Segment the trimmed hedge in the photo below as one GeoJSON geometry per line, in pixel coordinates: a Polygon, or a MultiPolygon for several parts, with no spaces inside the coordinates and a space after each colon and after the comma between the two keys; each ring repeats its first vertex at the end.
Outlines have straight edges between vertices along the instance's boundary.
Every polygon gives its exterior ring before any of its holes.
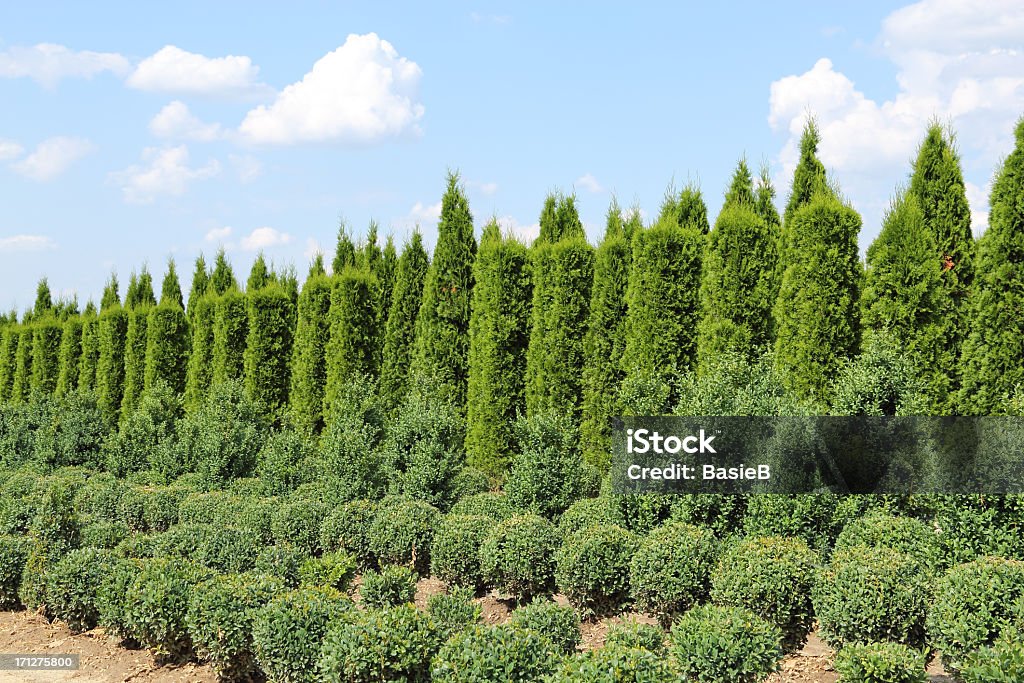
{"type": "Polygon", "coordinates": [[[503,521],[517,514],[516,509],[504,493],[484,492],[463,498],[454,504],[449,512],[450,515],[480,515],[489,517],[498,522],[503,521]]]}
{"type": "Polygon", "coordinates": [[[638,609],[652,614],[666,627],[674,616],[706,600],[708,593],[710,574],[715,561],[716,545],[712,532],[684,523],[670,523],[655,529],[643,539],[630,564],[630,581],[632,593],[638,609]]]}
{"type": "Polygon", "coordinates": [[[110,551],[90,548],[72,550],[46,572],[46,603],[47,613],[54,618],[65,622],[71,631],[77,633],[93,629],[99,622],[99,610],[97,598],[99,588],[115,563],[115,558],[110,551]]]}
{"type": "Polygon", "coordinates": [[[744,608],[705,605],[686,612],[673,626],[669,636],[669,653],[675,660],[679,673],[691,681],[702,683],[760,683],[776,670],[782,657],[781,630],[744,608]]]}
{"type": "Polygon", "coordinates": [[[510,518],[496,525],[490,530],[480,548],[480,565],[485,580],[520,601],[524,601],[536,595],[549,594],[554,588],[555,553],[563,541],[556,528],[544,518],[534,515],[522,515],[510,518]]]}
{"type": "Polygon", "coordinates": [[[614,612],[628,601],[630,594],[630,565],[640,543],[636,535],[618,526],[610,525],[590,526],[572,535],[557,551],[555,576],[557,585],[573,605],[585,613],[602,615],[614,612]]]}
{"type": "Polygon", "coordinates": [[[662,654],[665,650],[665,633],[660,627],[635,621],[626,621],[613,624],[608,628],[605,641],[606,646],[615,646],[625,648],[641,648],[656,654],[662,654]]]}
{"type": "Polygon", "coordinates": [[[321,527],[320,540],[321,546],[326,552],[343,551],[352,554],[361,568],[372,566],[375,560],[371,547],[371,537],[370,530],[377,513],[377,503],[366,500],[357,500],[343,504],[332,512],[324,521],[321,527]]]}
{"type": "Polygon", "coordinates": [[[318,501],[310,500],[293,500],[283,504],[274,511],[271,520],[271,529],[275,542],[279,544],[291,544],[301,549],[310,555],[320,554],[320,528],[330,511],[326,505],[318,501]]]}
{"type": "Polygon", "coordinates": [[[210,577],[210,572],[199,567],[181,561],[154,559],[146,561],[123,595],[123,623],[126,633],[143,645],[152,650],[159,658],[178,659],[189,656],[192,650],[192,642],[187,628],[186,619],[190,599],[198,585],[210,577]]]}
{"type": "Polygon", "coordinates": [[[867,515],[853,520],[845,526],[836,541],[835,550],[841,550],[859,545],[873,547],[888,547],[909,554],[930,565],[937,563],[940,557],[939,535],[919,520],[908,517],[899,517],[880,512],[872,512],[867,515]]]}
{"type": "Polygon", "coordinates": [[[24,536],[0,536],[0,608],[4,610],[16,608],[20,605],[19,590],[23,573],[29,553],[30,543],[24,536]]]}
{"type": "Polygon", "coordinates": [[[484,582],[480,561],[480,547],[487,535],[496,523],[492,518],[480,515],[449,515],[442,520],[433,539],[431,551],[431,573],[451,585],[466,586],[475,589],[482,587],[484,582]]]}
{"type": "Polygon", "coordinates": [[[436,594],[429,597],[427,605],[427,611],[433,619],[445,640],[473,625],[481,623],[482,619],[482,608],[473,601],[474,594],[471,589],[466,588],[454,587],[446,594],[436,594]]]}
{"type": "Polygon", "coordinates": [[[926,683],[930,679],[925,671],[925,660],[921,653],[901,644],[900,643],[852,643],[845,646],[837,653],[834,666],[844,683],[926,683]]]}
{"type": "Polygon", "coordinates": [[[303,563],[299,570],[300,584],[305,587],[327,587],[336,589],[343,592],[347,590],[355,575],[356,563],[355,558],[348,554],[341,552],[326,553],[319,558],[310,558],[303,563]]]}
{"type": "Polygon", "coordinates": [[[404,564],[421,573],[426,574],[430,565],[430,551],[435,529],[440,519],[440,512],[430,504],[420,501],[396,498],[387,498],[381,503],[370,529],[370,549],[382,565],[391,564],[404,564]]]}

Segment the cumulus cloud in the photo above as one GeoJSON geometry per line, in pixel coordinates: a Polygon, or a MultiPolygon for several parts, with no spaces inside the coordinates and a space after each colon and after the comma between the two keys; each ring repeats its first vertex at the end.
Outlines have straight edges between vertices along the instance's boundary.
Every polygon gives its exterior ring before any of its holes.
{"type": "Polygon", "coordinates": [[[158,137],[190,140],[206,142],[215,140],[223,136],[223,131],[220,125],[215,123],[205,123],[193,115],[186,104],[180,101],[176,100],[163,107],[149,123],[150,132],[158,137]]]}
{"type": "Polygon", "coordinates": [[[0,161],[8,161],[19,157],[24,151],[21,145],[13,141],[2,139],[0,139],[0,161]]]}
{"type": "Polygon", "coordinates": [[[41,43],[31,47],[14,46],[0,52],[0,77],[13,78],[32,78],[44,86],[51,88],[56,86],[60,80],[67,78],[90,78],[107,71],[119,76],[126,74],[131,68],[128,60],[120,54],[88,51],[74,51],[63,45],[48,43],[41,43]]]}
{"type": "Polygon", "coordinates": [[[540,230],[539,222],[535,222],[530,224],[521,224],[518,220],[511,216],[503,216],[496,219],[503,230],[517,237],[526,244],[530,244],[539,236],[540,230]]]}
{"type": "Polygon", "coordinates": [[[442,202],[438,201],[436,204],[426,205],[421,202],[416,202],[410,210],[407,218],[409,222],[418,223],[431,223],[436,222],[440,218],[442,207],[442,202]]]}
{"type": "Polygon", "coordinates": [[[290,234],[282,232],[270,227],[260,227],[255,229],[248,235],[241,239],[241,247],[246,250],[251,251],[255,251],[285,245],[291,242],[292,238],[290,234]]]}
{"type": "Polygon", "coordinates": [[[40,235],[19,234],[7,237],[0,237],[0,252],[14,252],[37,251],[55,249],[57,245],[55,241],[49,237],[40,235]]]}
{"type": "Polygon", "coordinates": [[[390,43],[371,33],[366,35],[349,35],[343,45],[318,60],[302,80],[285,87],[271,105],[262,105],[248,112],[239,129],[245,139],[257,144],[285,144],[328,141],[351,143],[367,143],[409,134],[420,134],[419,122],[424,115],[424,107],[418,100],[418,88],[422,71],[416,63],[400,56],[390,43]]]}
{"type": "Polygon", "coordinates": [[[194,168],[189,166],[189,153],[186,146],[158,148],[152,147],[143,150],[142,163],[110,174],[110,180],[121,186],[124,199],[130,203],[150,203],[160,195],[179,196],[184,194],[188,186],[193,182],[210,178],[218,175],[221,169],[218,160],[212,159],[203,166],[194,168]]]}
{"type": "Polygon", "coordinates": [[[604,191],[603,187],[591,173],[587,173],[575,181],[575,185],[579,186],[592,193],[600,193],[604,191]]]}
{"type": "Polygon", "coordinates": [[[74,163],[91,152],[95,150],[95,146],[85,138],[59,136],[47,139],[40,143],[30,155],[11,165],[16,172],[36,181],[43,182],[51,180],[62,174],[74,163]]]}
{"type": "Polygon", "coordinates": [[[140,62],[125,82],[130,87],[147,91],[221,97],[251,96],[268,94],[269,87],[258,82],[259,69],[249,57],[232,55],[214,58],[187,51],[169,44],[140,62]]]}
{"type": "Polygon", "coordinates": [[[305,258],[311,262],[318,255],[324,255],[326,252],[320,243],[315,238],[307,238],[304,251],[303,252],[305,258]]]}
{"type": "Polygon", "coordinates": [[[233,229],[229,226],[223,226],[210,229],[205,236],[205,240],[208,242],[217,243],[221,243],[227,240],[231,236],[233,229]]]}

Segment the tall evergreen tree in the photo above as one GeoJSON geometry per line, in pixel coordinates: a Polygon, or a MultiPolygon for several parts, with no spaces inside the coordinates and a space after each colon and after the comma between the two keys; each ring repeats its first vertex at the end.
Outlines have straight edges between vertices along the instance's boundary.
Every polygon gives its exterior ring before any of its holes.
{"type": "Polygon", "coordinates": [[[189,303],[192,308],[191,335],[191,345],[187,368],[184,407],[189,411],[193,411],[201,406],[205,400],[213,379],[216,316],[218,296],[211,290],[199,296],[198,300],[194,302],[190,299],[189,303]]]}
{"type": "Polygon", "coordinates": [[[272,277],[263,253],[261,250],[258,254],[251,268],[248,280],[246,286],[246,291],[251,293],[262,289],[271,283],[272,277]]]}
{"type": "Polygon", "coordinates": [[[776,192],[771,180],[769,167],[765,163],[761,167],[755,195],[755,210],[767,226],[774,231],[779,231],[781,227],[781,219],[774,203],[776,192]]]}
{"type": "Polygon", "coordinates": [[[817,149],[820,142],[820,134],[816,121],[811,117],[807,122],[803,131],[800,143],[800,157],[795,171],[791,191],[783,217],[783,225],[788,227],[796,210],[809,203],[814,196],[827,182],[826,171],[824,166],[817,157],[817,149]]]}
{"type": "Polygon", "coordinates": [[[184,305],[183,295],[176,269],[176,265],[173,258],[168,260],[168,268],[161,285],[161,295],[158,303],[174,303],[180,308],[184,309],[184,305]]]}
{"type": "Polygon", "coordinates": [[[125,308],[132,310],[136,308],[155,305],[157,302],[154,294],[152,276],[144,265],[139,274],[132,273],[126,294],[125,301],[125,308]]]}
{"type": "Polygon", "coordinates": [[[116,273],[112,273],[104,288],[101,300],[100,309],[101,313],[110,308],[116,306],[120,306],[119,287],[116,273]]]}
{"type": "Polygon", "coordinates": [[[278,420],[283,418],[288,399],[290,361],[292,353],[294,311],[290,295],[280,284],[272,282],[263,287],[247,293],[248,305],[248,337],[244,355],[244,381],[246,391],[250,398],[266,409],[272,417],[278,420]]]}
{"type": "Polygon", "coordinates": [[[15,364],[10,401],[16,404],[27,400],[31,392],[33,335],[33,325],[23,323],[19,329],[15,360],[15,364]]]}
{"type": "Polygon", "coordinates": [[[17,357],[18,341],[20,337],[20,328],[15,324],[8,324],[3,329],[2,336],[0,336],[0,404],[9,401],[11,398],[17,364],[17,357]]]}
{"type": "Polygon", "coordinates": [[[33,391],[38,391],[46,395],[51,395],[55,392],[59,368],[59,362],[61,338],[63,330],[62,326],[54,314],[51,312],[42,316],[34,323],[32,353],[32,374],[31,387],[33,391]]]}
{"type": "Polygon", "coordinates": [[[47,278],[43,277],[39,282],[37,286],[37,290],[35,302],[33,309],[34,316],[38,318],[43,316],[53,308],[53,304],[52,297],[47,278]]]}
{"type": "Polygon", "coordinates": [[[976,275],[970,297],[970,334],[964,343],[962,354],[962,387],[959,398],[960,412],[970,415],[1000,414],[1007,412],[1008,398],[1024,386],[1024,316],[1021,312],[1024,308],[1024,118],[1020,118],[1015,129],[1015,147],[1003,163],[993,183],[990,199],[989,227],[978,241],[976,275]]]}
{"type": "Polygon", "coordinates": [[[427,276],[417,324],[415,370],[417,374],[436,379],[436,389],[460,409],[464,410],[468,370],[470,300],[473,284],[472,270],[476,252],[473,223],[467,198],[457,173],[449,172],[447,180],[447,187],[443,196],[437,243],[427,276]]]}
{"type": "MultiPolygon", "coordinates": [[[[145,375],[146,355],[149,315],[153,305],[144,302],[145,298],[135,298],[136,306],[126,310],[127,322],[124,356],[124,381],[120,416],[124,419],[134,412],[141,399],[145,384],[145,375]]],[[[133,290],[129,285],[129,294],[133,290]]],[[[130,297],[126,293],[126,301],[130,297]]]]}
{"type": "Polygon", "coordinates": [[[737,351],[751,357],[767,350],[772,340],[772,310],[778,294],[777,263],[778,226],[767,224],[758,212],[750,174],[745,162],[741,160],[736,170],[722,210],[709,237],[703,261],[700,293],[702,317],[698,329],[698,364],[703,365],[727,350],[737,351]]]}
{"type": "Polygon", "coordinates": [[[147,325],[147,341],[145,361],[144,389],[148,391],[162,382],[176,394],[181,394],[185,391],[190,339],[189,327],[186,314],[182,307],[182,293],[172,259],[162,284],[160,302],[150,310],[147,325]]]}
{"type": "Polygon", "coordinates": [[[529,338],[530,273],[527,248],[514,238],[503,238],[497,221],[492,219],[483,230],[474,270],[474,285],[471,308],[467,404],[467,431],[465,444],[468,463],[494,476],[503,474],[508,456],[514,449],[512,427],[516,418],[525,408],[524,380],[526,354],[529,338]]]}
{"type": "Polygon", "coordinates": [[[227,259],[225,251],[223,247],[218,250],[208,286],[216,294],[223,294],[233,289],[238,289],[238,283],[235,277],[231,266],[227,259]]]}
{"type": "Polygon", "coordinates": [[[90,301],[87,305],[82,316],[81,345],[81,352],[78,375],[78,387],[83,390],[90,391],[96,391],[96,378],[99,355],[99,324],[94,304],[90,301]]]}
{"type": "Polygon", "coordinates": [[[377,285],[374,277],[366,270],[348,266],[336,277],[332,288],[329,312],[330,334],[327,346],[325,405],[325,416],[329,419],[338,406],[338,402],[344,395],[344,386],[358,375],[376,375],[375,356],[375,343],[377,338],[373,295],[377,285]]]}
{"type": "Polygon", "coordinates": [[[937,337],[943,341],[936,357],[932,359],[934,370],[928,373],[929,389],[935,411],[945,415],[955,410],[956,393],[960,385],[960,356],[963,343],[969,332],[968,292],[975,277],[975,249],[965,185],[952,133],[933,123],[919,149],[911,177],[909,192],[914,195],[923,214],[924,226],[933,234],[936,251],[933,259],[939,263],[942,287],[938,301],[939,308],[937,337]]]}
{"type": "MultiPolygon", "coordinates": [[[[118,420],[124,391],[126,338],[128,326],[128,313],[117,302],[100,313],[98,323],[98,351],[96,371],[96,390],[98,404],[109,420],[114,423],[118,420]]],[[[114,292],[116,296],[116,282],[114,292]]]]}
{"type": "Polygon", "coordinates": [[[291,378],[290,402],[293,419],[299,429],[308,434],[320,434],[324,425],[324,394],[326,383],[326,349],[330,334],[330,323],[331,279],[326,275],[321,254],[317,254],[298,300],[298,318],[294,344],[291,378]]]}
{"type": "Polygon", "coordinates": [[[213,363],[212,384],[219,384],[229,380],[244,377],[244,356],[247,344],[249,325],[248,321],[246,296],[235,287],[226,291],[216,298],[213,352],[213,363]]]}
{"type": "Polygon", "coordinates": [[[614,199],[608,210],[605,235],[595,254],[594,281],[591,298],[587,333],[585,338],[584,397],[581,436],[584,454],[588,461],[602,471],[606,471],[610,463],[611,431],[610,420],[616,411],[616,394],[624,376],[620,365],[626,341],[625,327],[631,251],[627,232],[629,221],[625,221],[618,203],[614,199]]]}
{"type": "Polygon", "coordinates": [[[375,220],[371,220],[367,231],[367,235],[364,241],[360,245],[356,254],[356,266],[361,269],[365,269],[372,273],[377,274],[382,255],[381,250],[378,244],[378,238],[379,226],[375,220]]]}
{"type": "Polygon", "coordinates": [[[195,316],[195,308],[201,298],[206,292],[210,284],[210,276],[204,256],[201,254],[196,258],[194,267],[186,311],[189,322],[194,324],[195,316]]]}
{"type": "Polygon", "coordinates": [[[695,185],[691,183],[685,186],[677,196],[671,186],[667,191],[661,207],[659,221],[669,221],[681,228],[689,226],[696,229],[702,234],[707,234],[710,228],[707,213],[707,209],[700,189],[695,185]]]}
{"type": "Polygon", "coordinates": [[[378,284],[375,302],[377,329],[379,337],[377,347],[379,356],[376,360],[378,367],[383,361],[384,337],[386,333],[387,322],[390,310],[394,287],[397,268],[397,256],[393,238],[389,235],[376,267],[372,272],[375,276],[378,284]]]}
{"type": "Polygon", "coordinates": [[[56,395],[62,396],[78,388],[78,383],[82,346],[82,334],[83,322],[82,317],[76,315],[68,318],[63,325],[59,355],[59,364],[56,388],[56,395]]]}
{"type": "Polygon", "coordinates": [[[340,274],[346,266],[354,266],[356,263],[356,256],[355,247],[348,233],[346,224],[342,221],[339,226],[334,257],[332,263],[332,273],[336,275],[340,274]]]}
{"type": "Polygon", "coordinates": [[[391,304],[385,329],[381,368],[380,393],[383,404],[391,410],[396,409],[405,397],[408,386],[408,376],[414,350],[416,325],[422,300],[424,285],[429,265],[429,258],[423,247],[421,233],[417,229],[404,247],[398,262],[391,304]]]}

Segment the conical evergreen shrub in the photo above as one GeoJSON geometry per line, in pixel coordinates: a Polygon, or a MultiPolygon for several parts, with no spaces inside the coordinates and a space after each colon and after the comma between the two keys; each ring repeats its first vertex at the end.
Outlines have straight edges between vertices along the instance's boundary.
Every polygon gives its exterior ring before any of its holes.
{"type": "Polygon", "coordinates": [[[347,384],[361,375],[376,376],[375,357],[375,344],[377,337],[375,326],[376,314],[373,295],[376,288],[376,280],[367,270],[347,267],[335,278],[331,294],[329,313],[329,336],[326,353],[326,386],[324,414],[331,415],[347,384]]]}
{"type": "Polygon", "coordinates": [[[78,388],[78,384],[82,347],[82,331],[83,327],[82,316],[70,316],[63,325],[59,355],[59,366],[55,394],[62,396],[78,388]]]}
{"type": "Polygon", "coordinates": [[[290,380],[289,369],[292,355],[294,307],[289,293],[279,284],[271,282],[262,288],[247,293],[248,307],[248,336],[244,354],[244,382],[247,395],[255,402],[267,410],[269,415],[278,420],[282,418],[287,405],[290,380]]]}
{"type": "Polygon", "coordinates": [[[246,295],[237,289],[229,289],[216,298],[214,332],[212,384],[219,384],[229,380],[242,378],[244,371],[244,358],[249,330],[246,295]]]}
{"type": "Polygon", "coordinates": [[[424,284],[429,266],[429,258],[422,245],[422,234],[416,229],[404,247],[398,262],[391,304],[384,333],[380,381],[380,394],[382,405],[393,412],[402,403],[407,393],[409,371],[415,344],[416,323],[422,301],[424,284]]]}
{"type": "Polygon", "coordinates": [[[306,434],[320,434],[324,425],[324,395],[326,383],[326,349],[330,334],[330,323],[329,318],[332,283],[324,271],[322,255],[317,255],[302,289],[298,302],[298,318],[293,351],[290,397],[291,412],[295,425],[306,434]]]}

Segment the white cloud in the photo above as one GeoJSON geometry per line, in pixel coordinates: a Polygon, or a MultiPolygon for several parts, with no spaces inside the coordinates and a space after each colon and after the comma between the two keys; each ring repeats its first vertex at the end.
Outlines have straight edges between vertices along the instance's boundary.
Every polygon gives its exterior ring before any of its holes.
{"type": "Polygon", "coordinates": [[[976,237],[980,237],[988,227],[989,199],[991,188],[991,181],[983,188],[971,182],[966,182],[965,185],[966,194],[971,213],[971,217],[972,229],[976,237]]]}
{"type": "Polygon", "coordinates": [[[261,175],[263,171],[263,166],[259,159],[249,155],[238,155],[230,154],[228,159],[238,175],[239,180],[243,183],[251,182],[261,175]]]}
{"type": "Polygon", "coordinates": [[[95,146],[87,140],[81,138],[59,136],[45,140],[39,144],[31,154],[11,166],[15,171],[35,181],[43,182],[51,180],[59,176],[78,160],[95,150],[95,146]]]}
{"type": "Polygon", "coordinates": [[[436,222],[440,218],[442,207],[442,202],[438,201],[436,204],[426,205],[421,202],[416,202],[408,214],[408,221],[415,223],[431,223],[436,222]]]}
{"type": "Polygon", "coordinates": [[[204,180],[218,175],[221,169],[218,161],[213,159],[201,167],[193,168],[189,166],[189,152],[185,145],[173,147],[157,148],[152,147],[144,149],[142,155],[143,164],[131,166],[123,170],[109,174],[111,181],[121,186],[124,199],[130,203],[149,203],[161,195],[179,196],[184,194],[189,184],[198,180],[204,180]]]}
{"type": "Polygon", "coordinates": [[[0,252],[14,252],[35,251],[55,249],[57,245],[55,241],[48,236],[20,234],[7,237],[0,237],[0,252]]]}
{"type": "Polygon", "coordinates": [[[576,180],[575,184],[592,193],[600,193],[605,190],[595,177],[591,173],[587,173],[576,180]]]}
{"type": "Polygon", "coordinates": [[[311,262],[318,255],[324,255],[326,252],[320,243],[313,238],[307,238],[305,248],[303,254],[306,259],[311,262]]]}
{"type": "Polygon", "coordinates": [[[176,99],[161,109],[149,123],[149,129],[156,137],[182,139],[206,142],[216,140],[224,134],[220,125],[215,123],[205,123],[193,115],[186,104],[176,99]]]}
{"type": "Polygon", "coordinates": [[[104,53],[89,51],[74,51],[60,44],[41,43],[31,47],[14,46],[0,52],[0,77],[13,78],[29,77],[35,80],[46,87],[55,87],[63,78],[91,78],[106,71],[122,76],[130,70],[130,64],[126,58],[116,53],[104,53]]]}
{"type": "Polygon", "coordinates": [[[534,241],[539,236],[540,230],[539,222],[525,225],[521,224],[512,216],[504,216],[497,219],[499,224],[503,230],[512,234],[528,245],[534,241]]]}
{"type": "Polygon", "coordinates": [[[289,144],[303,142],[334,141],[352,143],[366,143],[408,134],[420,134],[419,122],[425,111],[418,99],[418,86],[422,71],[416,63],[400,56],[391,44],[371,33],[366,35],[349,35],[343,45],[318,60],[302,80],[286,87],[269,106],[262,105],[248,112],[239,129],[241,134],[251,142],[267,144],[289,144]]]}
{"type": "Polygon", "coordinates": [[[278,231],[270,227],[261,227],[255,229],[248,235],[241,239],[241,247],[246,250],[253,251],[284,245],[290,243],[292,238],[289,234],[278,231]]]}
{"type": "Polygon", "coordinates": [[[149,91],[221,97],[232,97],[262,95],[269,94],[270,89],[257,81],[259,68],[253,64],[249,57],[232,55],[216,58],[207,57],[201,54],[192,53],[169,44],[142,61],[125,81],[129,87],[149,91]]]}
{"type": "Polygon", "coordinates": [[[492,196],[498,191],[498,183],[492,182],[466,181],[466,185],[475,189],[485,196],[492,196]]]}
{"type": "Polygon", "coordinates": [[[21,145],[13,141],[2,139],[0,139],[0,161],[8,161],[19,157],[24,151],[21,145]]]}
{"type": "Polygon", "coordinates": [[[210,229],[206,234],[204,239],[208,242],[221,243],[228,239],[234,230],[229,226],[223,226],[210,229]]]}

